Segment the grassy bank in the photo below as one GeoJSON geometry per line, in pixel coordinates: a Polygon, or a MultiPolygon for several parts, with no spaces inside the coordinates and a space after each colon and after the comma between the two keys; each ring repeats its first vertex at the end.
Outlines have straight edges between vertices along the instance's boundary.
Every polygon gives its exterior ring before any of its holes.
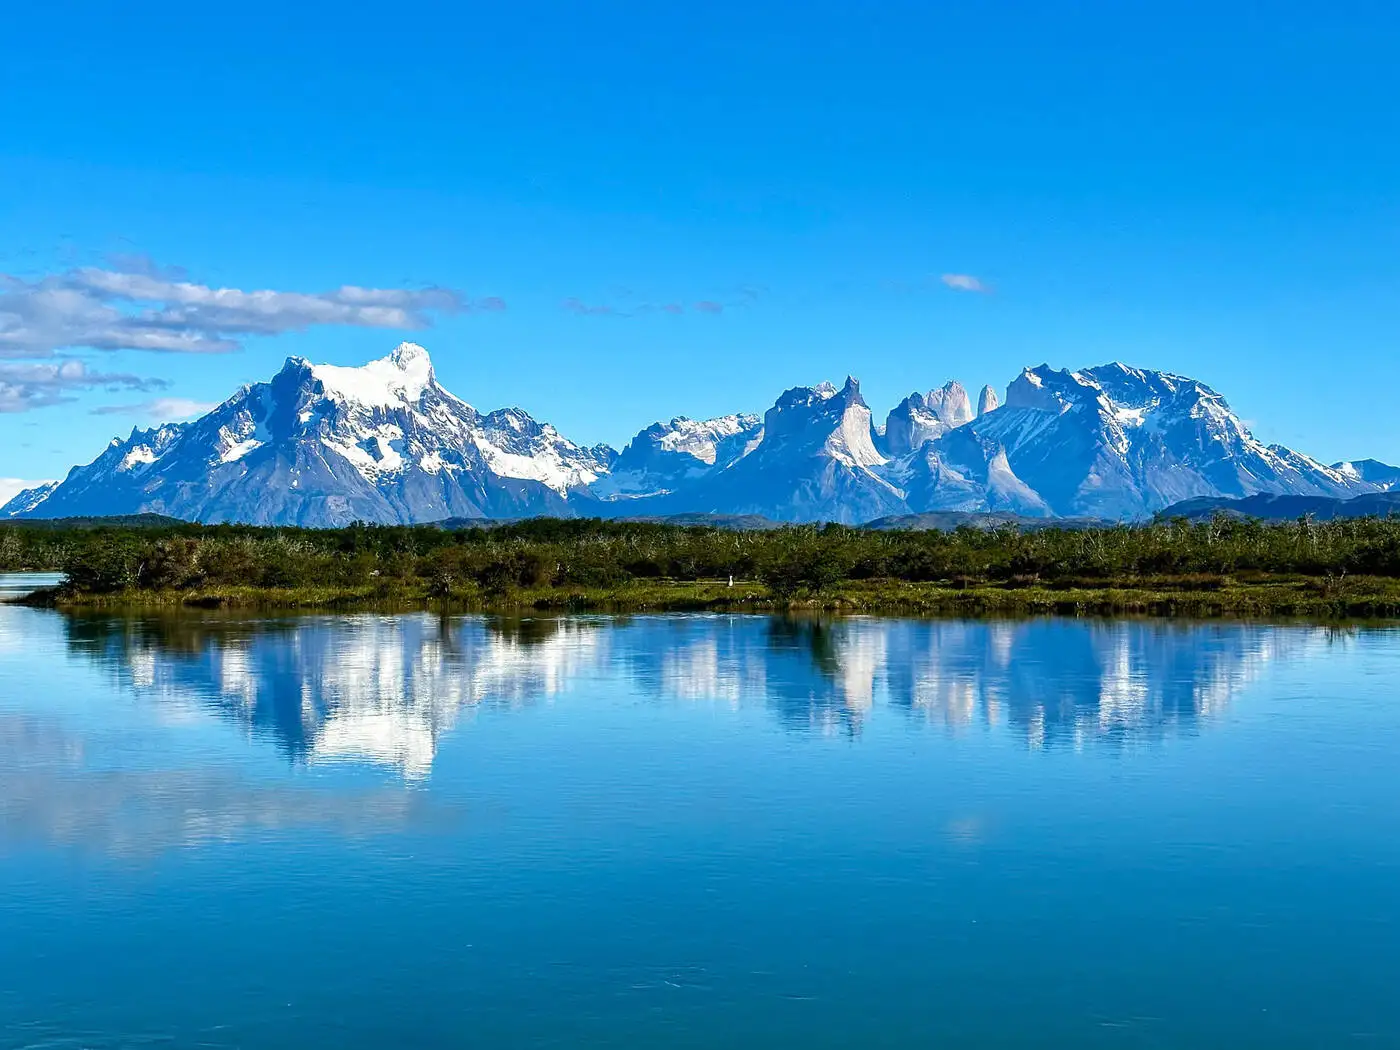
{"type": "Polygon", "coordinates": [[[463,590],[449,597],[431,594],[427,587],[375,586],[271,587],[223,586],[182,589],[132,589],[95,593],[67,590],[35,595],[30,602],[73,609],[152,610],[184,607],[301,610],[408,610],[548,612],[774,611],[805,610],[833,612],[979,616],[1045,614],[1078,615],[1131,614],[1206,617],[1400,618],[1400,580],[1370,577],[1336,579],[1264,575],[1246,579],[1186,577],[1066,582],[1051,586],[988,582],[964,584],[894,581],[845,581],[818,591],[777,594],[758,581],[689,581],[655,580],[596,587],[530,587],[499,593],[463,590]]]}
{"type": "Polygon", "coordinates": [[[961,528],[951,532],[875,531],[839,526],[794,526],[758,532],[637,522],[538,519],[489,529],[354,526],[333,530],[156,524],[139,527],[98,522],[64,527],[0,525],[0,571],[55,570],[68,575],[64,590],[37,599],[71,607],[449,608],[519,610],[813,610],[979,614],[1041,613],[1400,617],[1400,520],[1264,523],[1233,520],[1193,523],[1179,521],[1089,529],[961,528]]]}

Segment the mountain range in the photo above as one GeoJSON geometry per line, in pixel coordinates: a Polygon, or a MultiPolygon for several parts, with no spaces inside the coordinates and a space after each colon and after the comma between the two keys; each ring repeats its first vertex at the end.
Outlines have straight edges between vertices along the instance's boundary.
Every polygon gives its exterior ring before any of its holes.
{"type": "Polygon", "coordinates": [[[1369,459],[1326,466],[1300,452],[1256,440],[1220,394],[1195,379],[1116,363],[1074,371],[1028,367],[1008,385],[1004,402],[984,386],[975,405],[958,382],[906,397],[877,425],[855,379],[784,391],[762,417],[739,413],[699,422],[682,416],[645,426],[622,450],[577,444],[517,407],[482,413],[438,384],[427,350],[405,342],[387,357],[358,368],[318,365],[294,357],[268,382],[248,385],[199,420],[134,430],[62,480],[24,491],[0,509],[0,517],[51,518],[156,513],[189,520],[332,526],[358,521],[393,523],[532,516],[665,516],[707,514],[853,523],[945,512],[1134,520],[1186,500],[1270,494],[1344,499],[1388,490],[1400,483],[1400,469],[1369,459]]]}
{"type": "Polygon", "coordinates": [[[1365,518],[1390,518],[1400,515],[1400,491],[1369,492],[1345,499],[1317,496],[1264,493],[1236,499],[1213,497],[1196,497],[1173,505],[1162,512],[1165,516],[1200,521],[1222,516],[1269,521],[1294,521],[1306,517],[1321,521],[1326,520],[1365,518]]]}

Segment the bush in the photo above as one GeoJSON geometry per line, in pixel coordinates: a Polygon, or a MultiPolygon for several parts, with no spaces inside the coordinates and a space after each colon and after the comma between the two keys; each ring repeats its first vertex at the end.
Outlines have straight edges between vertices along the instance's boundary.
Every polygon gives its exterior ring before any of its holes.
{"type": "Polygon", "coordinates": [[[93,592],[137,588],[182,590],[224,586],[373,588],[387,593],[504,594],[522,588],[612,586],[638,580],[761,579],[778,598],[825,591],[843,580],[899,580],[965,586],[983,582],[1059,588],[1133,578],[1165,578],[1184,588],[1209,589],[1223,576],[1242,581],[1270,574],[1400,577],[1400,519],[1266,523],[1225,519],[1196,523],[1173,521],[1095,529],[960,528],[954,532],[868,531],[841,526],[791,526],[757,533],[641,522],[540,519],[485,529],[358,525],[336,530],[179,525],[145,528],[104,525],[62,526],[38,522],[0,526],[0,570],[57,569],[68,572],[75,587],[93,592]]]}

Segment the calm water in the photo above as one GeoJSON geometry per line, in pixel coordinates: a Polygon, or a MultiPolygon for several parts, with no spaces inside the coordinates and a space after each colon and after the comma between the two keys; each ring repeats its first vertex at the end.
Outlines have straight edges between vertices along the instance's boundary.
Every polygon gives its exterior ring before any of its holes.
{"type": "Polygon", "coordinates": [[[1400,1047],[1400,698],[1400,635],[1382,630],[1115,622],[784,621],[752,617],[649,617],[512,622],[427,616],[248,619],[193,615],[164,619],[82,618],[0,607],[0,1046],[397,1047],[1400,1047]]]}

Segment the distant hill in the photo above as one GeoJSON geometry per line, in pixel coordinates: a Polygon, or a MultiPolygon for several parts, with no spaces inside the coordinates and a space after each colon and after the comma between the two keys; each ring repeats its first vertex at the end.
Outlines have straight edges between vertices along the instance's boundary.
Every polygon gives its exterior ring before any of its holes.
{"type": "Polygon", "coordinates": [[[983,512],[955,512],[949,511],[884,517],[865,523],[864,528],[876,530],[949,531],[965,526],[987,528],[1009,525],[1027,529],[1099,527],[1114,524],[1110,521],[1093,518],[1056,518],[1030,517],[1009,513],[983,512]]]}
{"type": "Polygon", "coordinates": [[[486,529],[504,527],[526,519],[517,518],[454,517],[438,521],[423,523],[432,526],[436,526],[448,531],[458,531],[476,528],[486,529]]]}
{"type": "Polygon", "coordinates": [[[1305,516],[1323,520],[1369,517],[1386,517],[1400,515],[1400,491],[1389,491],[1362,495],[1348,499],[1311,496],[1260,494],[1240,499],[1204,497],[1187,500],[1172,505],[1160,512],[1159,517],[1204,520],[1220,515],[1269,521],[1292,520],[1305,516]]]}
{"type": "Polygon", "coordinates": [[[81,516],[46,519],[17,518],[8,520],[0,519],[0,524],[39,530],[59,530],[89,528],[165,528],[190,524],[182,519],[150,513],[127,515],[103,516],[81,516]]]}
{"type": "MultiPolygon", "coordinates": [[[[666,525],[681,527],[709,527],[740,531],[763,530],[780,528],[785,524],[757,515],[733,515],[698,513],[669,515],[616,517],[602,519],[611,521],[666,525]]],[[[518,517],[505,519],[473,517],[469,518],[450,518],[433,524],[450,531],[477,528],[487,529],[498,528],[531,520],[548,520],[518,517]]]]}
{"type": "Polygon", "coordinates": [[[680,513],[666,516],[638,516],[623,518],[619,520],[661,524],[688,527],[710,527],[741,531],[767,530],[780,528],[789,523],[779,522],[757,514],[735,515],[700,513],[680,513]]]}

